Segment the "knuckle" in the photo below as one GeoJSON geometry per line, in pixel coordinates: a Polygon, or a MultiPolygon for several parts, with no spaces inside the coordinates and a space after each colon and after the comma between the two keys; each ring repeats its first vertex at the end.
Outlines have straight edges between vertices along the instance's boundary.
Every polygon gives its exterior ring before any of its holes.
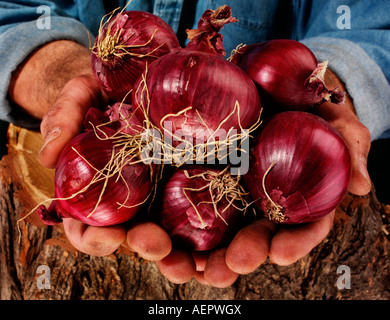
{"type": "Polygon", "coordinates": [[[69,80],[65,86],[64,87],[64,91],[80,90],[86,93],[94,92],[100,90],[100,87],[95,79],[92,75],[80,75],[69,80]]]}

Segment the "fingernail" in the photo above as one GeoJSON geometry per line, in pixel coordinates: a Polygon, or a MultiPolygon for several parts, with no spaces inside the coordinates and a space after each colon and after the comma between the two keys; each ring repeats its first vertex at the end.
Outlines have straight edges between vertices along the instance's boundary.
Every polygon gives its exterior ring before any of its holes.
{"type": "Polygon", "coordinates": [[[61,129],[58,127],[56,127],[48,133],[44,141],[44,143],[41,149],[41,151],[45,148],[47,144],[59,137],[61,133],[61,129]]]}

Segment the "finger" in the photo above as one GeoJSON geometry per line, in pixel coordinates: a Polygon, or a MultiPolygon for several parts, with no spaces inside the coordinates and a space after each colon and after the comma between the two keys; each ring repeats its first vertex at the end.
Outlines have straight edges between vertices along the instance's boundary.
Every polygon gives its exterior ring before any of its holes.
{"type": "Polygon", "coordinates": [[[239,275],[230,269],[226,264],[225,260],[226,248],[222,248],[211,252],[207,261],[204,272],[204,280],[209,284],[215,287],[220,288],[224,288],[229,286],[233,284],[237,279],[239,275]]]}
{"type": "Polygon", "coordinates": [[[347,127],[342,128],[340,131],[349,149],[351,157],[352,170],[351,183],[350,181],[349,191],[354,194],[359,195],[365,195],[369,193],[371,189],[371,182],[367,168],[367,161],[368,155],[370,148],[370,135],[366,127],[362,127],[362,123],[354,123],[347,127]]]}
{"type": "Polygon", "coordinates": [[[271,240],[276,228],[276,224],[270,220],[264,219],[260,219],[240,230],[230,244],[226,253],[226,265],[233,271],[240,274],[247,274],[252,272],[258,268],[268,257],[271,240]]]}
{"type": "Polygon", "coordinates": [[[209,255],[210,254],[205,252],[193,251],[192,254],[196,267],[196,272],[194,276],[195,279],[201,284],[207,285],[209,284],[205,279],[204,275],[204,271],[207,261],[209,255]]]}
{"type": "Polygon", "coordinates": [[[105,256],[114,252],[121,244],[125,240],[126,234],[125,228],[121,225],[105,227],[101,227],[89,226],[77,220],[70,218],[64,218],[63,223],[65,233],[70,243],[78,250],[85,253],[96,256],[105,256]]]}
{"type": "Polygon", "coordinates": [[[192,254],[194,261],[196,265],[196,271],[201,272],[203,272],[205,268],[208,257],[208,253],[204,252],[193,251],[192,254]]]}
{"type": "Polygon", "coordinates": [[[371,182],[367,168],[367,160],[371,144],[371,139],[369,130],[360,122],[352,109],[346,105],[337,105],[330,103],[323,103],[318,109],[318,114],[327,121],[340,133],[347,145],[351,156],[352,174],[351,181],[349,187],[350,192],[357,195],[364,195],[370,192],[371,188],[371,182]]]}
{"type": "Polygon", "coordinates": [[[49,168],[54,168],[61,152],[67,143],[80,132],[83,122],[86,113],[91,106],[99,104],[105,99],[98,84],[92,75],[84,75],[72,79],[65,85],[56,102],[43,117],[41,124],[41,132],[44,139],[44,143],[39,154],[39,160],[42,165],[49,168]]]}
{"type": "Polygon", "coordinates": [[[135,251],[142,257],[148,260],[154,261],[163,259],[169,254],[172,248],[172,244],[169,235],[161,227],[154,223],[150,222],[143,222],[131,226],[127,232],[127,243],[131,250],[135,251]]]}
{"type": "Polygon", "coordinates": [[[209,283],[205,280],[204,273],[205,272],[201,272],[197,271],[195,274],[194,278],[195,278],[198,283],[205,285],[209,285],[209,283]]]}
{"type": "Polygon", "coordinates": [[[168,256],[163,259],[156,262],[159,269],[162,274],[170,281],[176,284],[186,283],[193,278],[196,274],[196,267],[191,254],[183,250],[173,249],[168,256]]]}
{"type": "Polygon", "coordinates": [[[283,266],[289,265],[295,262],[305,256],[327,236],[333,225],[334,211],[333,212],[322,218],[314,222],[306,224],[291,226],[282,226],[277,232],[272,239],[269,256],[271,262],[283,266]]]}

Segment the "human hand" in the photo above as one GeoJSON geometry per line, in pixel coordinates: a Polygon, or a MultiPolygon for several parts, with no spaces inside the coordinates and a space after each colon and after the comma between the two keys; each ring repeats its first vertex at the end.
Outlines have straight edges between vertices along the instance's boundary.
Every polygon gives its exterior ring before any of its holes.
{"type": "MultiPolygon", "coordinates": [[[[90,73],[72,78],[63,88],[55,102],[43,117],[41,124],[41,132],[44,138],[44,143],[39,155],[40,162],[44,167],[54,168],[62,150],[73,137],[80,133],[86,113],[91,106],[105,106],[108,102],[108,98],[102,93],[98,83],[90,73]]],[[[165,257],[171,251],[171,242],[164,230],[152,223],[138,223],[130,226],[120,225],[101,227],[89,226],[73,218],[64,218],[63,223],[65,234],[72,245],[81,252],[97,256],[104,256],[112,253],[122,244],[129,247],[126,243],[126,237],[131,245],[131,249],[146,259],[155,260],[165,257]],[[150,237],[158,239],[156,243],[149,241],[150,237]]]]}
{"type": "MultiPolygon", "coordinates": [[[[110,254],[123,244],[146,259],[156,261],[161,273],[174,283],[184,283],[195,277],[199,282],[217,287],[225,287],[231,285],[240,274],[246,274],[252,272],[269,257],[272,262],[282,265],[287,265],[292,263],[309,253],[328,233],[331,228],[334,215],[333,211],[331,214],[314,223],[299,226],[281,227],[270,221],[262,219],[241,230],[227,248],[218,249],[208,253],[192,253],[175,249],[171,250],[172,245],[167,233],[154,223],[137,223],[127,229],[123,226],[97,227],[88,226],[73,219],[64,219],[64,228],[70,242],[80,251],[99,256],[110,254]]],[[[78,132],[89,101],[89,106],[96,102],[99,88],[85,78],[74,80],[78,89],[71,94],[64,93],[65,87],[57,102],[44,118],[42,126],[42,132],[45,138],[45,144],[40,154],[41,163],[52,168],[64,144],[68,141],[78,132]],[[54,140],[49,133],[59,124],[64,122],[71,114],[71,125],[67,124],[59,131],[60,135],[54,140]],[[90,96],[84,100],[76,95],[89,92],[90,96]],[[68,133],[61,137],[63,132],[68,133]]],[[[367,144],[369,150],[369,137],[355,115],[333,105],[323,104],[323,116],[343,134],[349,133],[350,143],[351,155],[355,154],[358,159],[365,156],[356,151],[356,146],[368,153],[367,144]],[[353,139],[356,135],[350,124],[355,124],[356,133],[360,132],[358,141],[353,139]]],[[[365,179],[359,177],[359,170],[354,169],[354,176],[351,182],[350,192],[364,194],[368,192],[369,184],[364,184],[365,179]]]]}
{"type": "MultiPolygon", "coordinates": [[[[172,250],[172,243],[167,233],[159,226],[151,222],[137,222],[105,227],[99,227],[89,226],[75,219],[65,217],[63,221],[64,231],[69,241],[78,251],[97,256],[105,256],[114,252],[122,244],[142,257],[149,260],[156,261],[163,274],[171,281],[177,283],[187,282],[193,277],[197,278],[199,282],[220,286],[221,281],[213,274],[214,270],[220,270],[216,263],[224,267],[222,256],[225,252],[220,250],[213,251],[210,255],[191,253],[180,250],[172,250]],[[207,256],[208,263],[210,272],[203,272],[207,256]]],[[[71,79],[63,88],[54,104],[43,117],[41,124],[41,132],[44,138],[44,144],[39,155],[39,160],[44,167],[54,168],[61,151],[70,140],[79,133],[86,113],[90,106],[104,105],[108,100],[101,92],[98,84],[92,75],[83,75],[71,79]]],[[[231,281],[236,279],[238,275],[225,268],[226,272],[219,273],[231,281]]]]}
{"type": "MultiPolygon", "coordinates": [[[[40,162],[44,167],[51,168],[55,168],[58,159],[65,145],[74,137],[80,133],[86,113],[91,106],[95,106],[102,105],[109,100],[102,94],[99,86],[92,74],[86,74],[73,78],[65,84],[54,103],[44,115],[41,122],[41,133],[44,139],[44,143],[38,156],[40,162]]],[[[83,252],[99,256],[110,254],[122,243],[125,237],[125,231],[122,226],[106,227],[107,228],[90,227],[74,219],[68,218],[63,223],[65,232],[70,242],[79,250],[83,252]]]]}
{"type": "Polygon", "coordinates": [[[239,231],[230,244],[226,247],[208,252],[194,252],[190,253],[182,250],[173,249],[167,257],[157,262],[159,269],[166,278],[175,283],[184,283],[194,278],[200,283],[220,288],[228,287],[234,283],[239,275],[249,274],[254,271],[269,258],[271,263],[282,265],[288,265],[293,263],[306,255],[327,236],[333,224],[334,211],[328,215],[310,224],[290,226],[281,226],[265,218],[257,220],[239,231]]]}
{"type": "MultiPolygon", "coordinates": [[[[38,158],[42,165],[49,168],[54,168],[60,153],[65,146],[73,137],[79,133],[82,126],[84,117],[89,107],[104,104],[109,100],[101,92],[99,87],[92,75],[90,50],[75,42],[64,40],[50,42],[31,53],[12,75],[8,91],[10,99],[30,115],[42,120],[41,125],[41,131],[44,138],[44,144],[38,158]]],[[[124,241],[126,234],[124,226],[117,226],[104,228],[90,227],[73,219],[64,219],[64,229],[72,244],[80,251],[96,255],[106,255],[112,252],[124,241]]]]}
{"type": "MultiPolygon", "coordinates": [[[[175,282],[183,282],[194,276],[199,282],[219,287],[225,287],[233,284],[239,275],[253,272],[269,257],[270,262],[280,265],[290,265],[306,255],[327,236],[332,227],[335,211],[317,221],[306,224],[292,226],[278,225],[264,218],[256,221],[250,225],[240,230],[228,247],[206,254],[195,253],[191,255],[175,250],[168,257],[157,263],[162,273],[169,279],[175,282]],[[181,262],[180,267],[176,264],[179,258],[181,262]]],[[[343,137],[349,149],[352,162],[352,176],[348,191],[357,195],[364,195],[370,192],[371,184],[367,168],[367,159],[371,143],[369,130],[357,119],[351,98],[347,96],[345,104],[340,106],[330,103],[323,103],[315,112],[330,123],[343,137]]],[[[345,91],[345,87],[331,70],[327,74],[327,82],[331,88],[336,86],[345,91]]]]}

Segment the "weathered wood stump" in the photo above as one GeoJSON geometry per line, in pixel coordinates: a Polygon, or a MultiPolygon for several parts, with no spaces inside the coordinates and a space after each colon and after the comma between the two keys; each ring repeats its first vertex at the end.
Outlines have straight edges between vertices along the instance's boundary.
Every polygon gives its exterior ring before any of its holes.
{"type": "Polygon", "coordinates": [[[123,248],[106,257],[94,257],[79,252],[70,245],[65,236],[61,225],[50,227],[43,225],[34,212],[20,223],[16,222],[42,201],[53,196],[53,170],[44,169],[37,161],[37,154],[42,144],[41,134],[11,125],[8,132],[8,154],[0,161],[0,259],[0,299],[159,299],[163,300],[180,299],[308,299],[390,299],[389,255],[390,207],[378,202],[374,190],[367,196],[359,197],[348,194],[337,210],[333,229],[326,239],[307,256],[290,266],[282,267],[266,263],[250,275],[240,276],[236,283],[226,289],[219,289],[199,284],[194,280],[182,285],[172,284],[162,276],[154,263],[142,259],[123,248]],[[42,277],[48,276],[50,271],[50,288],[45,287],[42,277]],[[21,232],[21,240],[19,241],[18,224],[21,232]]]}

